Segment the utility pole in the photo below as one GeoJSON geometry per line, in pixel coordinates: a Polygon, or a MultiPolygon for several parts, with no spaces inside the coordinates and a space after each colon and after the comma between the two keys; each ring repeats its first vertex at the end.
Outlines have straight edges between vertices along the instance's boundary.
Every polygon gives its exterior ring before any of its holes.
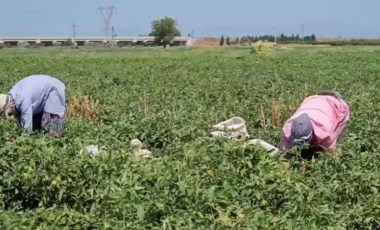
{"type": "Polygon", "coordinates": [[[302,34],[302,38],[304,44],[304,25],[302,22],[301,26],[302,34]]]}
{"type": "Polygon", "coordinates": [[[105,31],[105,36],[108,37],[111,29],[110,26],[111,21],[113,14],[116,9],[117,8],[113,6],[109,6],[107,7],[99,7],[97,8],[101,13],[103,20],[104,26],[103,30],[105,31]]]}
{"type": "Polygon", "coordinates": [[[275,25],[273,28],[275,32],[274,33],[274,43],[277,43],[277,31],[275,25]]]}
{"type": "Polygon", "coordinates": [[[114,37],[116,36],[114,26],[112,26],[111,33],[111,48],[113,48],[114,44],[114,37]]]}
{"type": "Polygon", "coordinates": [[[76,41],[76,25],[74,20],[72,24],[73,32],[73,38],[72,42],[74,47],[75,47],[76,41]]]}

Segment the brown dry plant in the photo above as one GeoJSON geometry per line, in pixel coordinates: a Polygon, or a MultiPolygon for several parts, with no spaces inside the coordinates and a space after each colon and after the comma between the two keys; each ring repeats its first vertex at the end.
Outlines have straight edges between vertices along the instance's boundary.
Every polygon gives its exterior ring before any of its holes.
{"type": "Polygon", "coordinates": [[[95,121],[99,117],[100,109],[98,102],[94,100],[94,98],[90,96],[86,95],[76,95],[71,97],[68,104],[66,108],[66,120],[75,117],[80,117],[86,119],[90,121],[95,121]]]}
{"type": "Polygon", "coordinates": [[[271,102],[270,115],[266,114],[263,105],[260,105],[259,114],[260,119],[262,127],[266,128],[267,126],[271,125],[275,127],[280,128],[282,127],[284,122],[294,113],[295,113],[298,108],[302,102],[308,95],[308,90],[307,85],[304,85],[304,87],[302,91],[299,96],[294,100],[289,101],[291,102],[287,102],[282,98],[272,98],[271,102]]]}

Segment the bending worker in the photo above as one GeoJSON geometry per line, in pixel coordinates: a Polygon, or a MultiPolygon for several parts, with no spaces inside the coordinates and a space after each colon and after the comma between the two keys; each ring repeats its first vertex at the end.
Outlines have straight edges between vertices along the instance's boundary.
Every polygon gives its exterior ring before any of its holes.
{"type": "Polygon", "coordinates": [[[280,149],[284,151],[296,146],[306,146],[306,152],[313,154],[317,151],[331,150],[335,149],[339,138],[342,134],[346,126],[350,116],[350,109],[348,104],[344,101],[339,93],[333,92],[324,92],[317,95],[310,96],[303,101],[299,108],[291,118],[287,120],[283,128],[281,140],[280,149]]]}
{"type": "Polygon", "coordinates": [[[64,120],[66,99],[65,98],[65,85],[60,80],[46,75],[32,75],[21,80],[15,84],[8,94],[0,94],[0,115],[7,120],[11,116],[15,116],[23,129],[28,131],[41,130],[50,135],[55,136],[62,136],[64,133],[64,120]]]}

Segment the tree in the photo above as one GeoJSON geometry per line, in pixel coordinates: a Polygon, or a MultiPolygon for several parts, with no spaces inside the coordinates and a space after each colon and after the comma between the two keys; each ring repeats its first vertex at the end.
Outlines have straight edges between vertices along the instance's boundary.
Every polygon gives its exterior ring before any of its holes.
{"type": "Polygon", "coordinates": [[[235,44],[238,45],[239,43],[239,37],[236,37],[235,44]]]}
{"type": "Polygon", "coordinates": [[[69,38],[65,40],[62,45],[65,46],[73,46],[73,42],[74,43],[72,39],[70,38],[69,38]]]}
{"type": "Polygon", "coordinates": [[[220,39],[220,46],[223,46],[225,41],[223,34],[220,39]]]}
{"type": "Polygon", "coordinates": [[[241,37],[240,41],[240,45],[245,45],[249,44],[250,46],[251,41],[249,36],[244,36],[242,37],[241,37]]]}
{"type": "Polygon", "coordinates": [[[228,36],[226,39],[226,44],[229,45],[230,45],[230,38],[228,36]]]}
{"type": "Polygon", "coordinates": [[[176,20],[169,17],[166,17],[161,19],[153,21],[151,27],[152,25],[152,31],[149,36],[154,36],[157,43],[161,44],[165,48],[167,47],[166,46],[172,42],[175,36],[180,36],[180,32],[177,28],[177,24],[176,20]]]}
{"type": "Polygon", "coordinates": [[[312,34],[311,37],[311,41],[316,41],[316,37],[315,34],[312,34]]]}

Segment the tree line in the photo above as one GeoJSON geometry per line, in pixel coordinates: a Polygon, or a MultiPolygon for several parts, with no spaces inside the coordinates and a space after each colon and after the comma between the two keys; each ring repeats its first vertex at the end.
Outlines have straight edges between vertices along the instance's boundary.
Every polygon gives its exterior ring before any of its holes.
{"type": "Polygon", "coordinates": [[[283,33],[278,36],[269,35],[251,36],[236,37],[235,39],[231,39],[230,37],[225,37],[222,35],[220,39],[220,44],[221,46],[226,45],[237,45],[241,44],[242,45],[254,43],[260,41],[275,42],[284,44],[285,43],[312,43],[316,41],[316,35],[314,34],[302,37],[301,36],[297,34],[287,35],[283,33]]]}

